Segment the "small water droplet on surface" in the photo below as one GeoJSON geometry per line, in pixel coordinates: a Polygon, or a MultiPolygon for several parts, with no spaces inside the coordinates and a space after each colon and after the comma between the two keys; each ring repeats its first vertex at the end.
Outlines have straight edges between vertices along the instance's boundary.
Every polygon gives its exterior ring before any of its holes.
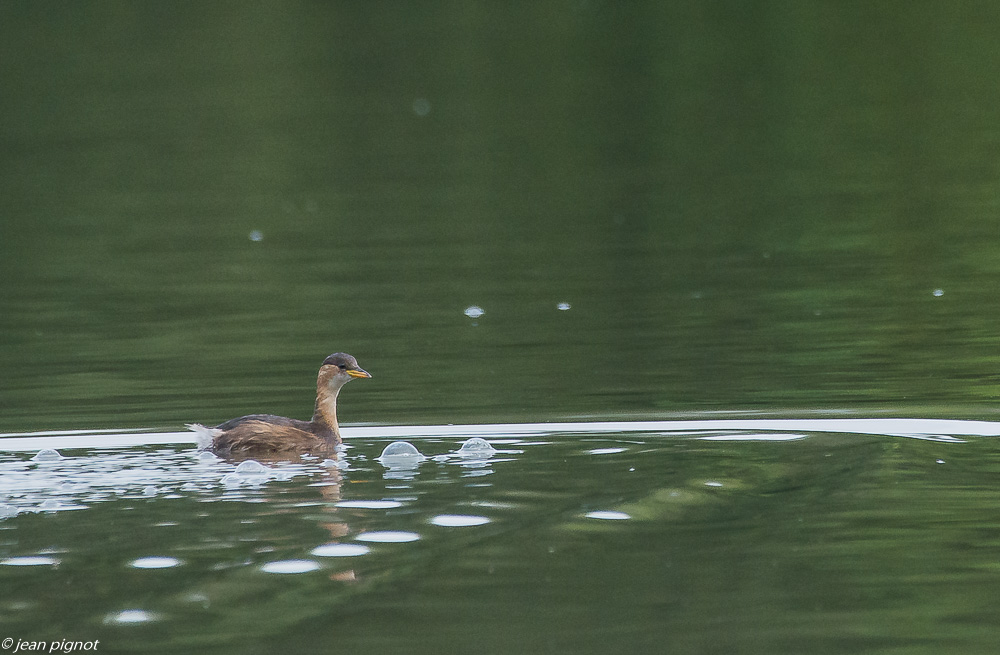
{"type": "Polygon", "coordinates": [[[374,531],[372,532],[365,532],[357,535],[356,539],[360,541],[382,543],[404,543],[420,540],[420,535],[416,533],[403,531],[374,531]]]}
{"type": "Polygon", "coordinates": [[[488,517],[471,515],[459,515],[441,514],[430,519],[431,524],[444,527],[466,527],[483,525],[491,522],[488,517]]]}
{"type": "Polygon", "coordinates": [[[431,104],[429,100],[425,98],[416,98],[413,102],[412,107],[415,114],[420,117],[425,117],[431,112],[431,104]]]}
{"type": "Polygon", "coordinates": [[[571,304],[567,302],[561,302],[557,304],[557,309],[561,311],[567,311],[571,308],[571,304]]]}
{"type": "Polygon", "coordinates": [[[611,447],[609,448],[602,448],[594,449],[587,451],[589,455],[590,454],[600,455],[607,454],[614,454],[623,452],[627,451],[627,448],[621,447],[611,447]]]}
{"type": "Polygon", "coordinates": [[[371,509],[384,509],[397,508],[402,506],[401,501],[389,500],[368,500],[370,501],[359,500],[351,501],[349,500],[336,503],[336,507],[348,508],[371,509]]]}
{"type": "Polygon", "coordinates": [[[944,295],[944,290],[939,288],[940,289],[936,289],[932,292],[935,297],[939,297],[944,295]]]}
{"type": "Polygon", "coordinates": [[[289,574],[295,574],[308,572],[316,570],[320,568],[320,564],[312,560],[296,559],[291,560],[285,560],[270,562],[261,566],[261,570],[268,573],[289,574]]]}
{"type": "Polygon", "coordinates": [[[310,551],[313,555],[321,557],[349,557],[365,555],[369,553],[371,549],[366,546],[358,544],[350,544],[332,543],[319,546],[310,551]]]}
{"type": "Polygon", "coordinates": [[[178,559],[171,557],[143,557],[132,561],[130,565],[135,568],[146,569],[152,569],[169,568],[177,566],[181,563],[178,559]]]}
{"type": "Polygon", "coordinates": [[[262,241],[263,237],[263,233],[259,230],[254,230],[249,233],[249,239],[254,242],[258,242],[262,241]]]}
{"type": "Polygon", "coordinates": [[[588,518],[591,518],[603,520],[626,520],[631,518],[630,514],[618,511],[592,511],[584,515],[588,518]]]}
{"type": "Polygon", "coordinates": [[[465,309],[464,312],[465,315],[470,318],[478,318],[484,315],[485,311],[481,307],[473,305],[465,309]]]}
{"type": "Polygon", "coordinates": [[[141,609],[128,609],[107,616],[104,621],[105,624],[135,624],[148,622],[156,619],[156,615],[141,609]]]}
{"type": "Polygon", "coordinates": [[[0,565],[15,566],[54,566],[58,564],[59,560],[55,558],[43,556],[26,556],[22,557],[14,557],[0,560],[0,565]]]}

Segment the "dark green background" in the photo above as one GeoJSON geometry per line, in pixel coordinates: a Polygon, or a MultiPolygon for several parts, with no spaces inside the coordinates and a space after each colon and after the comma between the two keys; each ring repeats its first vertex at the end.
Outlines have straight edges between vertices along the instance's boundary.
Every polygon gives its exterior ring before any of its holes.
{"type": "Polygon", "coordinates": [[[957,403],[985,412],[995,399],[998,250],[1000,11],[993,3],[748,2],[280,3],[69,3],[4,1],[0,6],[0,358],[0,429],[176,425],[258,411],[309,415],[314,369],[328,352],[347,349],[376,375],[365,390],[352,387],[345,422],[413,423],[536,419],[711,409],[903,406],[908,412],[957,403]],[[461,312],[474,303],[487,311],[476,327],[461,312]]]}
{"type": "MultiPolygon", "coordinates": [[[[375,378],[350,384],[341,399],[341,422],[390,425],[724,415],[746,412],[996,418],[1000,269],[1000,5],[994,2],[749,1],[321,2],[73,2],[0,0],[0,432],[133,427],[173,430],[259,411],[309,417],[317,366],[333,350],[352,352],[375,378]],[[487,312],[475,322],[462,313],[473,304],[487,312]]],[[[358,564],[360,585],[331,584],[327,569],[314,575],[268,577],[258,566],[273,559],[302,557],[329,538],[330,499],[308,476],[235,494],[181,451],[132,449],[124,465],[108,452],[81,453],[48,469],[15,453],[2,456],[1,500],[28,510],[0,522],[0,558],[54,552],[60,567],[1,567],[0,627],[19,639],[107,638],[108,652],[222,650],[330,652],[336,645],[389,652],[480,652],[931,653],[996,651],[997,459],[991,438],[949,444],[858,435],[745,444],[609,433],[593,443],[582,435],[548,435],[473,478],[461,466],[430,460],[411,483],[388,478],[375,461],[385,440],[358,440],[342,487],[345,499],[407,497],[401,514],[337,514],[351,529],[416,529],[426,536],[411,549],[384,547],[358,564]],[[494,521],[479,532],[434,532],[426,520],[441,512],[484,513],[494,521]],[[147,626],[105,626],[105,616],[134,606],[163,614],[147,626]],[[128,567],[133,557],[176,555],[183,565],[154,573],[128,567]],[[580,518],[589,510],[628,510],[635,518],[609,527],[580,518]],[[66,497],[88,509],[34,512],[66,497]],[[626,452],[595,456],[589,449],[610,444],[626,452]]],[[[428,455],[448,452],[459,444],[414,440],[428,455]]]]}

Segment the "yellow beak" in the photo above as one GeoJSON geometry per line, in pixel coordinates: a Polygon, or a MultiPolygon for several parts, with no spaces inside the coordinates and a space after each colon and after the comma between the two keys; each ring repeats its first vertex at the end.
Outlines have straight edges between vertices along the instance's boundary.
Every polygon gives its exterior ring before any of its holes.
{"type": "Polygon", "coordinates": [[[366,371],[362,369],[347,369],[346,373],[353,378],[370,378],[373,376],[366,371]]]}

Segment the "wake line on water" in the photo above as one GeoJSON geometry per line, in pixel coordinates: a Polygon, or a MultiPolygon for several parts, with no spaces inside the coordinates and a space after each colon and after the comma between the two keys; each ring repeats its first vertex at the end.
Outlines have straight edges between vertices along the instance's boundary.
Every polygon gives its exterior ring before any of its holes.
{"type": "MultiPolygon", "coordinates": [[[[341,428],[344,440],[357,439],[466,438],[479,437],[490,439],[554,436],[566,434],[602,434],[643,433],[667,436],[697,436],[702,433],[731,433],[722,436],[733,440],[764,438],[771,432],[837,433],[887,436],[960,443],[964,441],[961,437],[980,436],[1000,436],[1000,422],[941,419],[885,418],[853,418],[849,419],[720,419],[696,420],[572,422],[414,426],[370,426],[341,428]]],[[[189,431],[157,432],[130,430],[71,430],[0,434],[0,452],[29,452],[44,449],[131,448],[155,445],[195,446],[195,434],[189,431]]]]}

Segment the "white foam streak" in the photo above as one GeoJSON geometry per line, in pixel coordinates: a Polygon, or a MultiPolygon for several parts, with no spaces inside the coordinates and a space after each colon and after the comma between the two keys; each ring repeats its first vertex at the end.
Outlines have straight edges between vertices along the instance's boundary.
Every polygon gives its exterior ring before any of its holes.
{"type": "MultiPolygon", "coordinates": [[[[532,437],[561,434],[630,433],[657,433],[667,435],[697,432],[751,431],[758,432],[776,431],[785,433],[814,432],[894,436],[942,441],[959,441],[961,436],[1000,436],[1000,422],[941,419],[888,418],[854,418],[850,419],[729,419],[642,421],[614,421],[416,426],[370,426],[341,428],[343,438],[396,439],[419,438],[473,438],[532,437]]],[[[0,452],[36,452],[42,449],[130,448],[166,444],[195,445],[196,435],[192,432],[141,432],[94,430],[80,431],[17,433],[13,436],[0,435],[0,452]]]]}

